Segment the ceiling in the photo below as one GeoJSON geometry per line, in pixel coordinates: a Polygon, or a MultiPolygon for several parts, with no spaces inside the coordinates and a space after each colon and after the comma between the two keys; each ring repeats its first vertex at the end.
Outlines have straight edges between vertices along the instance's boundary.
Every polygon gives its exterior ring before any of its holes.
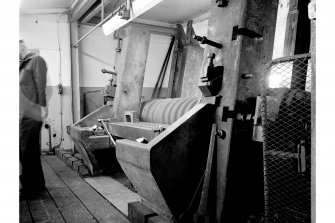
{"type": "MultiPolygon", "coordinates": [[[[211,0],[164,0],[151,9],[140,16],[139,15],[139,19],[145,20],[156,21],[171,24],[181,24],[186,22],[197,17],[206,13],[209,9],[210,4],[211,0]]],[[[80,16],[79,21],[83,20],[83,18],[91,12],[88,20],[86,17],[85,23],[98,24],[101,20],[101,0],[20,0],[20,12],[24,11],[26,12],[30,9],[35,9],[35,11],[31,11],[36,13],[36,9],[43,10],[50,11],[58,9],[69,9],[73,3],[74,10],[79,7],[83,7],[84,11],[80,16]],[[86,4],[87,9],[83,6],[83,2],[88,2],[91,4],[86,4]],[[92,11],[94,13],[92,16],[92,11]]],[[[115,10],[115,9],[126,0],[104,0],[106,5],[104,6],[105,17],[115,10]]]]}
{"type": "Polygon", "coordinates": [[[20,9],[49,9],[47,10],[53,9],[66,8],[70,8],[71,4],[76,0],[20,0],[20,9]]]}
{"type": "Polygon", "coordinates": [[[139,17],[142,19],[152,20],[161,22],[172,23],[170,24],[184,23],[189,20],[204,14],[209,10],[210,2],[212,1],[208,0],[167,0],[169,1],[164,1],[160,3],[139,17]]]}

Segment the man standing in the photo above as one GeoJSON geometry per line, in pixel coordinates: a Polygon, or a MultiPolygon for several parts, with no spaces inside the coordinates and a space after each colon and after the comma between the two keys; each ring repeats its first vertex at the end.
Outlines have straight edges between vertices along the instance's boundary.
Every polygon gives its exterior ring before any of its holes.
{"type": "Polygon", "coordinates": [[[46,104],[46,96],[45,92],[47,68],[45,60],[41,57],[29,52],[23,40],[19,40],[20,74],[19,80],[20,84],[20,115],[19,119],[20,125],[19,141],[20,147],[20,163],[22,168],[20,176],[20,180],[22,187],[21,191],[24,197],[32,197],[45,188],[45,184],[40,155],[41,155],[40,142],[40,132],[43,120],[48,116],[48,110],[46,104]]]}

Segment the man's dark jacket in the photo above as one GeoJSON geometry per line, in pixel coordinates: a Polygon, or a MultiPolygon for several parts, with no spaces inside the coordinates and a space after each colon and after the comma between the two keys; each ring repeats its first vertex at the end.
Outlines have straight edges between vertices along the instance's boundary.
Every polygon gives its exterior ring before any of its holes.
{"type": "Polygon", "coordinates": [[[37,119],[41,118],[41,106],[46,106],[46,92],[45,94],[47,68],[45,60],[42,57],[29,53],[20,63],[20,120],[24,116],[34,116],[30,118],[34,118],[37,119]]]}

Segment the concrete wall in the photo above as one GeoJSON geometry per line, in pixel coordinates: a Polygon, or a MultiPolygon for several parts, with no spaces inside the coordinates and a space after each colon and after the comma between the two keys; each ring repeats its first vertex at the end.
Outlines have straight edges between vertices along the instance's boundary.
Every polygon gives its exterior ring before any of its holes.
{"type": "MultiPolygon", "coordinates": [[[[58,145],[61,141],[61,135],[63,136],[62,141],[61,148],[68,149],[72,149],[72,143],[66,132],[66,126],[72,124],[71,87],[71,70],[70,57],[69,26],[68,19],[66,14],[59,16],[56,14],[21,14],[19,20],[19,28],[20,38],[23,38],[29,48],[39,51],[39,53],[46,61],[48,67],[46,92],[47,96],[47,101],[49,108],[49,115],[46,122],[50,124],[52,135],[51,140],[52,146],[58,145]],[[57,86],[60,82],[64,88],[63,96],[58,94],[57,86]],[[61,120],[63,124],[61,127],[61,120]],[[62,106],[62,112],[60,109],[62,106]]],[[[48,132],[43,126],[41,134],[42,134],[41,143],[42,150],[49,150],[49,139],[48,132]]]]}

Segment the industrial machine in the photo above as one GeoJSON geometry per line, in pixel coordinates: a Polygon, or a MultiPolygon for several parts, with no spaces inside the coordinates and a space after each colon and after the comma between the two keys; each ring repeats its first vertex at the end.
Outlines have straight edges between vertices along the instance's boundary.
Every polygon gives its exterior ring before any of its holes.
{"type": "MultiPolygon", "coordinates": [[[[105,105],[70,127],[70,135],[93,175],[99,174],[99,162],[96,156],[97,151],[109,149],[110,153],[107,157],[113,162],[119,164],[141,198],[141,203],[159,215],[169,220],[179,219],[195,209],[194,202],[196,194],[198,202],[201,190],[200,186],[205,172],[210,141],[216,133],[212,131],[213,117],[218,97],[213,96],[157,99],[141,102],[141,94],[143,83],[134,81],[134,79],[143,81],[144,71],[141,66],[146,65],[142,61],[146,56],[146,51],[138,47],[133,41],[146,41],[149,35],[142,37],[143,29],[139,29],[136,25],[130,25],[125,32],[128,36],[123,39],[130,42],[127,46],[134,50],[123,50],[116,56],[116,66],[119,70],[115,96],[113,105],[105,105]],[[135,58],[139,60],[127,61],[118,63],[122,57],[136,53],[139,50],[135,58]],[[90,128],[95,125],[99,127],[103,127],[107,134],[101,135],[96,135],[96,131],[90,128]],[[125,71],[121,72],[120,66],[124,66],[125,71]],[[133,69],[127,73],[126,69],[133,69]],[[140,33],[141,38],[137,38],[140,33]],[[133,76],[138,73],[138,77],[133,76]]],[[[216,94],[220,83],[217,73],[223,69],[212,69],[207,74],[208,78],[203,79],[203,89],[216,94]],[[212,75],[215,70],[216,75],[212,75]]],[[[214,67],[212,59],[215,55],[211,56],[210,66],[214,67]]],[[[189,89],[188,95],[192,92],[198,89],[189,89]]],[[[191,73],[184,76],[188,80],[191,73]]],[[[199,60],[199,58],[189,58],[189,62],[193,59],[199,60]]],[[[199,81],[199,77],[191,77],[199,81]]]]}
{"type": "MultiPolygon", "coordinates": [[[[106,105],[81,121],[71,128],[70,134],[73,140],[87,159],[85,160],[94,175],[98,164],[93,152],[106,148],[116,152],[116,157],[126,175],[130,180],[141,198],[143,203],[160,215],[172,219],[185,213],[190,204],[200,182],[205,169],[212,124],[210,118],[214,110],[214,105],[207,103],[200,103],[198,98],[176,98],[172,99],[157,99],[143,103],[139,118],[137,112],[125,111],[124,120],[111,119],[110,106],[106,105]],[[108,135],[96,136],[93,130],[85,129],[84,124],[93,124],[92,121],[98,117],[103,118],[109,132],[116,140],[115,147],[108,135]],[[137,142],[141,138],[145,138],[145,142],[137,142]]],[[[110,156],[111,162],[114,157],[110,156]]]]}
{"type": "Polygon", "coordinates": [[[210,116],[212,115],[214,106],[206,103],[199,104],[197,98],[191,98],[183,99],[177,98],[175,99],[158,99],[151,101],[144,105],[139,122],[115,122],[109,124],[109,129],[112,135],[124,138],[116,141],[116,156],[123,170],[141,197],[143,203],[157,213],[170,219],[177,218],[186,212],[196,191],[205,169],[211,131],[211,127],[210,116]],[[147,139],[148,143],[140,143],[135,140],[143,136],[147,139]]]}
{"type": "MultiPolygon", "coordinates": [[[[211,0],[208,37],[193,35],[188,22],[187,36],[179,24],[176,29],[162,28],[158,31],[176,37],[175,49],[172,60],[172,70],[168,92],[168,98],[142,102],[141,98],[150,34],[153,30],[157,32],[157,27],[149,27],[132,23],[117,31],[122,39],[123,49],[116,55],[115,62],[118,72],[118,77],[113,106],[106,105],[71,127],[71,137],[84,155],[92,173],[95,172],[94,150],[101,148],[109,148],[112,152],[111,161],[119,164],[141,198],[141,204],[146,208],[136,210],[146,223],[149,217],[156,215],[165,218],[155,222],[262,222],[265,218],[265,222],[308,222],[310,218],[310,179],[311,159],[310,94],[306,88],[310,82],[310,75],[305,72],[309,67],[305,55],[270,63],[275,66],[281,62],[292,65],[293,70],[290,86],[283,82],[282,86],[261,88],[262,74],[272,56],[278,1],[261,0],[256,3],[252,1],[217,1],[211,0]],[[86,127],[95,125],[103,127],[107,134],[99,136],[86,127]],[[191,47],[197,46],[191,37],[206,45],[204,50],[196,50],[191,47]],[[255,104],[262,107],[262,125],[258,117],[259,110],[255,113],[255,104]],[[256,185],[256,181],[263,183],[263,171],[262,160],[264,154],[264,185],[256,185]],[[255,99],[262,93],[262,102],[255,99]],[[261,193],[261,202],[254,195],[261,193]],[[255,217],[253,213],[258,213],[260,217],[255,217]],[[251,171],[257,165],[257,171],[251,171]]],[[[130,208],[128,216],[132,222],[140,222],[134,216],[134,209],[130,208]]],[[[281,69],[278,74],[286,77],[281,69]]]]}
{"type": "Polygon", "coordinates": [[[77,122],[70,126],[68,132],[79,153],[82,155],[84,164],[88,167],[91,175],[94,176],[102,174],[104,170],[104,167],[115,168],[119,168],[118,164],[115,158],[115,151],[114,151],[109,138],[107,134],[105,134],[103,130],[101,131],[97,131],[97,128],[101,127],[97,120],[100,118],[108,118],[112,117],[111,109],[112,105],[104,105],[98,109],[77,122]],[[103,163],[106,164],[108,165],[103,165],[103,163]],[[95,129],[93,127],[94,125],[95,129]]]}

